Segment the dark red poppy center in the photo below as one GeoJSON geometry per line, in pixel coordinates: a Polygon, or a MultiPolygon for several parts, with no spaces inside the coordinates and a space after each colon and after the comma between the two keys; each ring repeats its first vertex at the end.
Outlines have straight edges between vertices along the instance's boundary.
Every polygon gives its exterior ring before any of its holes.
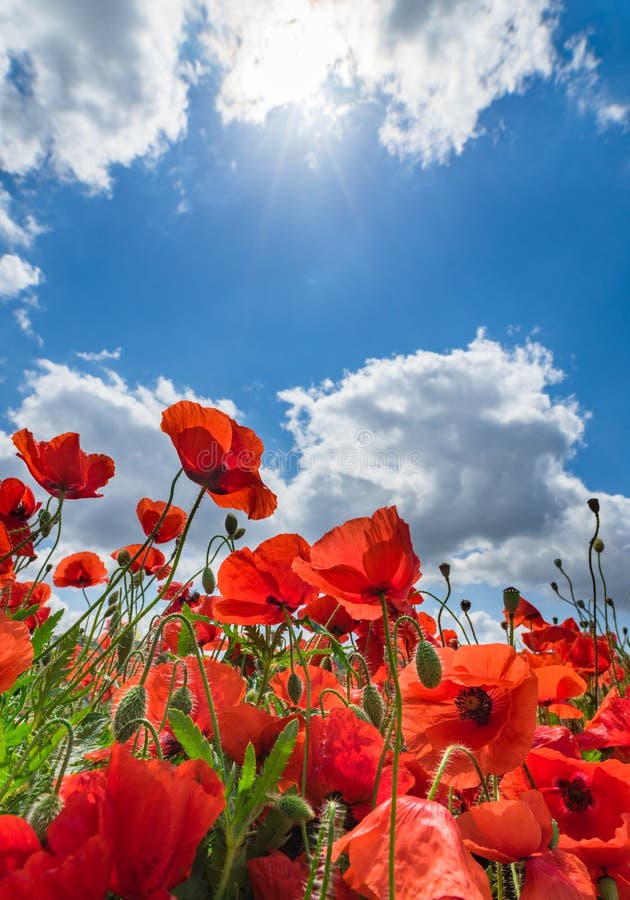
{"type": "Polygon", "coordinates": [[[575,777],[571,780],[565,779],[560,780],[557,785],[559,789],[564,803],[567,809],[573,812],[582,812],[592,805],[592,797],[590,789],[583,778],[579,777],[575,777]]]}
{"type": "Polygon", "coordinates": [[[479,726],[486,725],[489,721],[492,710],[492,701],[489,695],[483,688],[477,687],[469,687],[460,690],[454,700],[454,704],[459,713],[461,719],[470,720],[474,721],[479,726]]]}

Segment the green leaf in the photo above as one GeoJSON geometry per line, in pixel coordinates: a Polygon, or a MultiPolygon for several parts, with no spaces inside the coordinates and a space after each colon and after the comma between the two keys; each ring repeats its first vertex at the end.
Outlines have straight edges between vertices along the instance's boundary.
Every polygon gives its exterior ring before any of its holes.
{"type": "Polygon", "coordinates": [[[240,778],[238,786],[238,793],[240,794],[249,790],[254,783],[256,775],[256,760],[255,749],[250,741],[247,746],[240,778]]]}
{"type": "Polygon", "coordinates": [[[203,759],[210,765],[214,767],[214,758],[211,746],[198,727],[187,715],[176,709],[169,709],[169,717],[175,736],[190,759],[203,759]]]}
{"type": "Polygon", "coordinates": [[[262,806],[266,801],[266,795],[275,789],[287,765],[296,741],[299,727],[298,722],[295,718],[289,723],[278,737],[270,754],[265,762],[261,775],[256,781],[252,802],[254,808],[262,806]]]}
{"type": "Polygon", "coordinates": [[[63,615],[64,610],[59,610],[52,615],[42,624],[37,627],[34,632],[32,638],[32,642],[35,658],[40,655],[48,643],[53,633],[56,626],[63,615]]]}

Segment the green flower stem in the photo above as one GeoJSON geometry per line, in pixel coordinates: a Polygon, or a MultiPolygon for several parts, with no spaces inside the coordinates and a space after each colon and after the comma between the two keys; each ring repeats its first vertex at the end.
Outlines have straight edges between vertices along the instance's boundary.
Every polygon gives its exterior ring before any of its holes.
{"type": "Polygon", "coordinates": [[[389,851],[389,900],[395,900],[395,838],[399,760],[402,742],[402,698],[398,676],[397,658],[390,631],[388,610],[385,595],[381,593],[381,605],[383,618],[386,650],[389,667],[394,686],[395,696],[395,718],[394,745],[392,767],[392,790],[390,820],[389,851]]]}
{"type": "Polygon", "coordinates": [[[485,779],[477,761],[472,752],[466,747],[459,745],[450,745],[445,751],[435,776],[430,790],[427,796],[427,800],[434,800],[442,777],[452,754],[456,752],[462,752],[467,756],[473,765],[478,775],[483,794],[486,800],[491,800],[485,779]]]}

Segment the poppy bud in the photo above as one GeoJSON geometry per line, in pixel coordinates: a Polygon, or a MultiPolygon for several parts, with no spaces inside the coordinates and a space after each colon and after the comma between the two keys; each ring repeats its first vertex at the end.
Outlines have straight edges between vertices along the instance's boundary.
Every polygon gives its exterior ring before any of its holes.
{"type": "Polygon", "coordinates": [[[284,817],[296,822],[305,822],[314,819],[314,811],[308,802],[303,798],[296,794],[283,794],[276,802],[277,809],[284,817]]]}
{"type": "Polygon", "coordinates": [[[173,692],[169,704],[169,709],[175,709],[180,711],[185,715],[190,715],[193,707],[193,697],[190,689],[186,686],[182,685],[173,692]]]}
{"type": "Polygon", "coordinates": [[[236,541],[243,537],[246,531],[247,530],[243,527],[239,527],[234,533],[232,536],[233,540],[236,541]]]}
{"type": "Polygon", "coordinates": [[[593,548],[597,554],[601,554],[604,549],[604,542],[600,538],[596,538],[593,542],[593,548]]]}
{"type": "Polygon", "coordinates": [[[517,587],[509,586],[503,590],[503,599],[504,609],[510,614],[514,614],[518,606],[520,599],[520,592],[517,587]]]}
{"type": "Polygon", "coordinates": [[[433,646],[423,640],[418,643],[415,654],[415,666],[418,677],[420,681],[426,688],[433,689],[439,685],[442,677],[441,662],[433,646]]]}
{"type": "Polygon", "coordinates": [[[552,624],[557,625],[559,621],[557,616],[553,616],[552,619],[552,624]]]}
{"type": "Polygon", "coordinates": [[[590,498],[587,502],[589,508],[596,516],[600,510],[600,504],[598,498],[590,498]]]}
{"type": "Polygon", "coordinates": [[[466,613],[470,611],[472,605],[470,600],[466,599],[462,599],[460,603],[460,607],[462,611],[466,613]]]}
{"type": "Polygon", "coordinates": [[[581,609],[585,609],[585,601],[582,599],[578,599],[576,602],[576,606],[581,609]]]}
{"type": "Polygon", "coordinates": [[[145,572],[142,568],[140,570],[132,574],[131,579],[132,585],[136,587],[140,587],[145,577],[145,572]]]}
{"type": "Polygon", "coordinates": [[[439,570],[444,578],[448,581],[449,579],[451,569],[450,564],[444,562],[439,565],[439,570]]]}
{"type": "Polygon", "coordinates": [[[124,743],[133,736],[141,724],[135,720],[145,717],[147,702],[147,692],[143,685],[137,684],[132,686],[122,698],[116,710],[113,725],[113,732],[115,740],[119,743],[124,743]]]}
{"type": "Polygon", "coordinates": [[[51,793],[43,793],[33,805],[25,818],[35,832],[41,843],[44,842],[48,827],[60,812],[63,806],[63,802],[57,794],[51,793]]]}
{"type": "Polygon", "coordinates": [[[607,598],[606,601],[607,605],[614,609],[615,605],[614,600],[611,598],[607,598]]]}
{"type": "Polygon", "coordinates": [[[297,706],[303,691],[303,684],[302,680],[295,672],[291,672],[288,679],[287,686],[287,693],[293,705],[297,706]]]}
{"type": "Polygon", "coordinates": [[[38,515],[38,521],[41,534],[44,538],[48,537],[52,529],[52,517],[51,513],[44,509],[41,509],[38,515]]]}
{"type": "Polygon", "coordinates": [[[377,686],[370,682],[363,687],[362,698],[362,704],[363,708],[376,728],[380,728],[383,720],[385,710],[383,701],[377,686]]]}
{"type": "Polygon", "coordinates": [[[320,668],[324,669],[328,671],[332,671],[332,662],[329,656],[326,656],[321,659],[320,668]]]}
{"type": "Polygon", "coordinates": [[[115,633],[121,620],[121,616],[120,611],[118,607],[111,607],[106,611],[110,614],[108,632],[111,635],[115,633]]]}
{"type": "Polygon", "coordinates": [[[551,589],[556,593],[558,593],[558,589],[559,590],[557,582],[553,581],[550,584],[551,589]]]}
{"type": "Polygon", "coordinates": [[[127,567],[131,561],[131,556],[129,552],[125,549],[121,549],[118,554],[116,560],[118,565],[123,568],[127,567]]]}
{"type": "Polygon", "coordinates": [[[108,607],[117,607],[119,600],[119,591],[114,591],[109,595],[108,602],[108,607]]]}
{"type": "Polygon", "coordinates": [[[118,644],[118,667],[122,668],[125,664],[130,654],[133,647],[134,637],[134,632],[132,626],[127,626],[121,635],[118,644]]]}
{"type": "Polygon", "coordinates": [[[227,536],[233,537],[238,529],[238,522],[236,517],[233,512],[229,512],[226,516],[224,524],[225,529],[227,536]]]}
{"type": "Polygon", "coordinates": [[[554,850],[557,848],[559,841],[559,830],[557,821],[553,817],[551,820],[552,832],[551,839],[549,845],[549,850],[554,850]]]}
{"type": "Polygon", "coordinates": [[[615,879],[607,875],[599,878],[597,882],[598,897],[602,900],[619,900],[619,895],[615,879]]]}
{"type": "Polygon", "coordinates": [[[213,572],[210,567],[205,567],[202,574],[202,583],[204,591],[209,595],[213,594],[216,586],[216,580],[213,572]]]}
{"type": "Polygon", "coordinates": [[[365,710],[360,707],[350,703],[348,708],[352,710],[358,718],[372,725],[371,719],[365,711],[365,710]]]}
{"type": "Polygon", "coordinates": [[[554,564],[558,569],[562,568],[562,561],[560,558],[556,558],[555,560],[554,558],[554,564]]]}

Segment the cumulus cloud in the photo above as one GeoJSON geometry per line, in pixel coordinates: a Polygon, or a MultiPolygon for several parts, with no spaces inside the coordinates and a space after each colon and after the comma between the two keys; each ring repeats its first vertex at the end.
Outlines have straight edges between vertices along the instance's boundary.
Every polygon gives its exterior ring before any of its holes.
{"type": "Polygon", "coordinates": [[[74,0],[51,7],[47,0],[35,0],[27,5],[17,0],[4,3],[0,39],[0,165],[8,172],[21,175],[48,162],[59,176],[75,178],[96,190],[108,188],[112,164],[128,165],[136,158],[160,152],[166,142],[178,139],[185,132],[188,77],[191,68],[182,64],[180,52],[186,37],[187,18],[192,8],[192,0],[115,0],[104,5],[74,0]]]}
{"type": "MultiPolygon", "coordinates": [[[[595,493],[601,502],[608,590],[620,606],[629,604],[626,564],[630,540],[630,498],[598,492],[571,473],[571,461],[585,438],[589,415],[571,397],[557,397],[561,376],[548,350],[534,342],[509,349],[479,333],[467,348],[441,353],[423,352],[372,361],[338,381],[310,388],[298,387],[281,392],[288,409],[284,421],[294,446],[290,454],[265,453],[264,479],[279,495],[279,509],[270,520],[247,524],[246,544],[251,547],[274,533],[298,531],[311,541],[351,517],[369,515],[379,506],[395,504],[410,526],[426,579],[430,584],[441,561],[451,561],[454,590],[467,590],[474,603],[473,622],[485,636],[494,627],[479,607],[473,588],[498,590],[510,582],[536,597],[558,574],[552,559],[562,557],[580,592],[588,591],[586,551],[594,520],[585,503],[595,493]]],[[[19,406],[8,415],[11,427],[27,427],[41,440],[63,431],[78,431],[86,451],[109,453],[117,463],[117,472],[101,499],[66,504],[63,553],[91,548],[103,554],[141,537],[134,510],[141,496],[163,499],[179,462],[170,441],[159,429],[161,410],[182,397],[220,407],[243,422],[243,416],[230,401],[202,397],[189,390],[181,392],[165,377],[152,386],[131,386],[112,371],[96,376],[44,360],[27,376],[19,406]]],[[[207,502],[192,533],[185,571],[196,569],[208,539],[220,526],[224,514],[207,502]]],[[[9,428],[0,434],[1,474],[26,477],[24,465],[16,459],[9,428]]],[[[181,478],[175,502],[189,508],[197,488],[181,478]]]]}
{"type": "Polygon", "coordinates": [[[15,254],[4,254],[0,259],[0,300],[16,296],[28,288],[38,285],[42,278],[41,270],[27,262],[15,254]]]}
{"type": "Polygon", "coordinates": [[[497,98],[523,91],[531,77],[551,75],[557,59],[553,44],[556,4],[549,0],[488,0],[431,0],[422,4],[408,0],[347,0],[341,4],[328,0],[308,4],[292,0],[273,0],[265,4],[236,4],[225,0],[213,4],[207,43],[209,55],[225,72],[216,104],[225,121],[240,120],[261,124],[273,108],[290,103],[314,107],[334,116],[347,109],[348,95],[365,102],[383,104],[384,112],[379,138],[391,153],[418,158],[425,164],[444,161],[453,153],[460,153],[468,140],[479,133],[479,117],[497,98]]]}

